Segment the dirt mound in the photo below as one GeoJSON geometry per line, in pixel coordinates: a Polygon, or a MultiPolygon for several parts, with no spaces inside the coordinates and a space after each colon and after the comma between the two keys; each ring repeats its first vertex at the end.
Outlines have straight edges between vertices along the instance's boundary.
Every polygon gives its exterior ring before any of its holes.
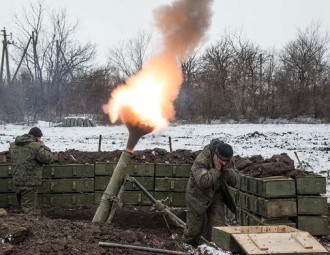
{"type": "MultiPolygon", "coordinates": [[[[123,208],[117,212],[112,223],[92,223],[91,220],[96,210],[96,207],[65,207],[42,207],[42,214],[43,216],[39,218],[34,216],[18,214],[13,210],[6,216],[0,217],[0,254],[15,254],[19,255],[36,254],[138,254],[145,254],[145,252],[139,251],[131,251],[127,249],[110,248],[100,247],[98,242],[110,242],[178,251],[184,251],[180,239],[182,231],[171,225],[172,236],[169,235],[161,214],[150,207],[138,207],[140,208],[127,207],[123,208]]],[[[184,216],[183,211],[179,212],[184,216]]]]}
{"type": "MultiPolygon", "coordinates": [[[[259,155],[244,158],[239,156],[234,157],[235,164],[238,170],[242,173],[256,177],[263,178],[261,177],[276,176],[281,175],[295,177],[293,176],[309,174],[303,170],[295,169],[294,162],[287,154],[283,153],[284,154],[274,155],[270,158],[266,159],[259,155]]],[[[133,163],[157,163],[180,164],[192,164],[200,151],[178,150],[171,152],[158,148],[154,148],[156,149],[148,150],[134,151],[131,161],[133,163]]],[[[66,150],[68,151],[58,152],[58,158],[53,164],[85,164],[87,163],[92,164],[98,162],[108,162],[117,163],[122,152],[121,150],[117,150],[108,152],[89,152],[74,150],[66,150]]],[[[11,159],[8,150],[4,152],[0,152],[0,164],[11,163],[11,159]]]]}

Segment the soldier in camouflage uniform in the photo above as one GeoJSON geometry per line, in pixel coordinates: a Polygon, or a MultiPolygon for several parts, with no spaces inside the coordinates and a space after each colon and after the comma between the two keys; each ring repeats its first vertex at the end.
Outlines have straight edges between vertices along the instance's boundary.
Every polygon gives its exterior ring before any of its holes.
{"type": "Polygon", "coordinates": [[[186,220],[186,225],[183,236],[183,242],[197,247],[200,236],[204,233],[207,239],[211,239],[211,234],[212,226],[225,226],[225,220],[224,206],[227,205],[229,209],[235,213],[236,210],[234,202],[228,191],[228,185],[235,186],[238,176],[237,172],[232,162],[233,151],[231,146],[217,139],[213,139],[209,145],[205,146],[201,153],[197,157],[191,169],[190,177],[187,185],[186,192],[187,213],[186,220]]]}
{"type": "Polygon", "coordinates": [[[41,139],[42,135],[42,131],[37,127],[32,127],[28,134],[16,137],[15,141],[10,144],[9,150],[13,164],[13,179],[17,189],[16,193],[20,208],[23,213],[27,213],[38,214],[38,202],[37,204],[38,187],[41,183],[42,177],[42,168],[43,164],[50,164],[53,160],[53,154],[47,146],[46,147],[41,139]]]}

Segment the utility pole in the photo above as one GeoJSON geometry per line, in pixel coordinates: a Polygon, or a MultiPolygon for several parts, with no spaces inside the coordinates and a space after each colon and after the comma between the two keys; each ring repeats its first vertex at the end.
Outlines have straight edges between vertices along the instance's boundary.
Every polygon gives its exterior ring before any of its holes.
{"type": "Polygon", "coordinates": [[[4,38],[2,42],[3,46],[2,47],[2,54],[0,70],[0,83],[2,83],[4,82],[3,78],[4,66],[4,62],[6,61],[7,81],[8,85],[11,81],[9,65],[8,48],[8,44],[10,44],[14,43],[7,40],[7,35],[5,27],[3,30],[1,30],[3,37],[4,38]]]}

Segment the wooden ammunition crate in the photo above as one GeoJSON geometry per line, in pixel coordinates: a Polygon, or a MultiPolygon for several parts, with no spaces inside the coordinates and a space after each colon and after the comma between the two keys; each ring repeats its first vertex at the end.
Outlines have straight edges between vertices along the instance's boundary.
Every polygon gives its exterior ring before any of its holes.
{"type": "Polygon", "coordinates": [[[8,164],[3,164],[5,165],[0,164],[0,178],[5,178],[12,177],[12,165],[8,164]]]}
{"type": "MultiPolygon", "coordinates": [[[[127,165],[127,171],[126,169],[127,174],[128,174],[132,176],[154,176],[155,172],[155,164],[147,163],[131,163],[127,165]]],[[[95,163],[95,175],[105,175],[112,176],[114,170],[116,166],[116,163],[95,163]]]]}
{"type": "Polygon", "coordinates": [[[2,193],[15,192],[16,190],[16,186],[15,186],[12,178],[1,178],[0,181],[0,193],[2,193]]]}
{"type": "Polygon", "coordinates": [[[95,175],[110,176],[112,175],[117,163],[103,162],[96,162],[94,165],[95,175]]]}
{"type": "Polygon", "coordinates": [[[94,204],[94,193],[72,193],[70,194],[42,194],[38,195],[38,200],[40,204],[61,205],[90,205],[94,204]]]}
{"type": "Polygon", "coordinates": [[[295,198],[285,198],[277,199],[273,198],[271,199],[260,197],[253,195],[240,191],[239,200],[238,205],[242,208],[248,211],[267,218],[275,218],[290,217],[297,216],[297,203],[295,198]]]}
{"type": "Polygon", "coordinates": [[[328,209],[327,198],[323,196],[297,196],[297,200],[298,214],[301,215],[328,215],[328,209]]]}
{"type": "Polygon", "coordinates": [[[75,178],[75,177],[79,178],[83,178],[94,177],[94,164],[70,164],[66,165],[47,165],[43,166],[43,178],[75,178]]]}
{"type": "Polygon", "coordinates": [[[267,198],[293,197],[295,197],[296,193],[295,181],[291,178],[279,176],[263,178],[255,178],[250,176],[242,175],[240,177],[240,185],[241,185],[240,189],[249,193],[259,196],[267,198]]]}
{"type": "Polygon", "coordinates": [[[190,172],[191,168],[192,165],[188,164],[183,164],[179,165],[175,164],[156,164],[155,167],[155,176],[158,177],[186,177],[186,178],[190,176],[190,172]]]}
{"type": "Polygon", "coordinates": [[[290,218],[268,218],[251,213],[247,211],[243,210],[241,213],[244,224],[241,225],[250,226],[269,225],[286,225],[292,227],[296,227],[296,222],[290,218]]]}
{"type": "Polygon", "coordinates": [[[18,203],[17,198],[15,193],[4,193],[0,194],[0,207],[3,208],[8,208],[10,206],[19,204],[18,203]]]}
{"type": "Polygon", "coordinates": [[[154,197],[158,200],[164,200],[164,204],[171,206],[178,207],[184,207],[186,206],[185,193],[165,192],[154,191],[154,197]]]}
{"type": "Polygon", "coordinates": [[[82,192],[93,192],[94,190],[94,178],[87,178],[83,179],[49,179],[51,180],[44,179],[41,186],[39,186],[39,193],[61,193],[82,192]]]}
{"type": "MultiPolygon", "coordinates": [[[[110,176],[95,176],[95,190],[97,190],[104,191],[106,188],[109,182],[110,178],[110,176]]],[[[149,191],[153,191],[154,189],[154,178],[152,177],[134,177],[149,191]]],[[[135,183],[134,183],[127,181],[125,186],[125,190],[139,190],[135,183]]]]}
{"type": "Polygon", "coordinates": [[[161,178],[156,178],[155,181],[155,191],[168,191],[181,192],[185,192],[186,190],[187,185],[188,181],[188,178],[172,178],[165,177],[161,178]]]}
{"type": "Polygon", "coordinates": [[[306,231],[313,235],[318,236],[322,236],[327,235],[329,234],[329,230],[328,217],[324,216],[300,216],[300,214],[297,218],[297,227],[301,230],[306,231]]]}
{"type": "MultiPolygon", "coordinates": [[[[144,193],[141,191],[124,191],[122,194],[122,200],[123,204],[134,205],[150,205],[152,204],[148,197],[146,197],[144,193]]],[[[95,204],[99,204],[103,194],[103,192],[98,191],[94,193],[94,202],[95,204]]],[[[152,192],[151,195],[153,195],[152,192]]]]}
{"type": "Polygon", "coordinates": [[[314,195],[325,194],[326,192],[326,177],[325,177],[318,175],[309,175],[305,176],[298,176],[295,178],[296,184],[297,194],[300,195],[314,195]]]}

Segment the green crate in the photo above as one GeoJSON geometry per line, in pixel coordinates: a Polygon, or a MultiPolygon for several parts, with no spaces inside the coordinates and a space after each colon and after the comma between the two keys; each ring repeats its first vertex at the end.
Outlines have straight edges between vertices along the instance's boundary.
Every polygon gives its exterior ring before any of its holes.
{"type": "Polygon", "coordinates": [[[268,218],[256,215],[256,214],[247,211],[241,208],[240,213],[240,219],[239,223],[244,226],[253,226],[266,225],[264,226],[271,225],[286,225],[292,227],[296,227],[296,223],[290,218],[289,217],[283,218],[268,218]]]}
{"type": "MultiPolygon", "coordinates": [[[[123,204],[134,205],[149,205],[153,204],[151,202],[142,191],[124,191],[122,194],[122,200],[123,204]]],[[[94,202],[95,204],[99,204],[101,199],[103,195],[103,192],[100,192],[98,191],[94,193],[94,202]]],[[[151,195],[153,195],[152,192],[151,195]]]]}
{"type": "Polygon", "coordinates": [[[275,218],[292,217],[297,216],[297,204],[296,199],[293,198],[289,199],[267,199],[259,197],[258,199],[256,196],[255,200],[256,206],[255,205],[256,210],[252,212],[254,212],[254,213],[267,218],[275,218]]]}
{"type": "Polygon", "coordinates": [[[13,172],[12,165],[10,164],[0,164],[0,178],[3,178],[12,177],[13,172]]]}
{"type": "Polygon", "coordinates": [[[5,208],[7,208],[12,205],[17,205],[18,203],[17,198],[15,193],[4,193],[0,194],[0,207],[5,208]]]}
{"type": "Polygon", "coordinates": [[[297,196],[297,200],[298,214],[301,215],[328,215],[328,209],[327,198],[322,196],[297,196]]]}
{"type": "Polygon", "coordinates": [[[325,194],[326,192],[326,177],[325,177],[318,175],[309,175],[305,176],[300,176],[295,177],[296,184],[297,194],[302,195],[314,195],[325,194]]]}
{"type": "MultiPolygon", "coordinates": [[[[151,205],[152,203],[146,195],[141,191],[125,191],[124,190],[122,200],[123,198],[123,203],[129,205],[151,205]]],[[[151,194],[152,196],[152,193],[151,194]]]]}
{"type": "Polygon", "coordinates": [[[110,176],[112,175],[117,163],[99,162],[98,162],[94,164],[95,171],[95,175],[106,175],[110,176]]]}
{"type": "Polygon", "coordinates": [[[160,163],[155,165],[155,176],[158,177],[184,177],[188,178],[190,175],[190,173],[192,165],[188,164],[179,164],[181,165],[175,164],[162,164],[160,163]]]}
{"type": "Polygon", "coordinates": [[[297,219],[297,225],[298,229],[309,232],[311,235],[320,236],[324,236],[329,234],[329,228],[328,217],[322,216],[298,216],[297,219]]]}
{"type": "MultiPolygon", "coordinates": [[[[254,178],[253,183],[257,184],[256,185],[256,191],[254,194],[262,197],[269,198],[291,197],[295,197],[296,195],[296,191],[295,182],[292,178],[280,177],[269,177],[265,178],[254,178]]],[[[248,189],[252,190],[255,188],[250,188],[248,189]]]]}
{"type": "Polygon", "coordinates": [[[73,193],[69,194],[42,194],[38,195],[38,199],[40,200],[41,204],[60,205],[89,205],[94,204],[94,193],[73,193]]]}
{"type": "Polygon", "coordinates": [[[0,193],[5,193],[12,192],[16,191],[16,186],[15,186],[12,178],[1,178],[0,181],[0,193]]]}
{"type": "Polygon", "coordinates": [[[39,187],[39,193],[61,193],[82,192],[93,192],[94,190],[94,178],[86,178],[84,179],[49,179],[51,180],[44,179],[39,187]]]}
{"type": "Polygon", "coordinates": [[[181,192],[185,192],[186,190],[187,184],[189,179],[187,178],[171,178],[166,177],[162,178],[156,178],[155,181],[155,191],[168,191],[181,192]]]}
{"type": "MultiPolygon", "coordinates": [[[[95,176],[95,183],[94,187],[96,191],[97,190],[104,191],[106,188],[110,180],[110,177],[108,176],[95,176]]],[[[153,191],[154,189],[154,178],[152,177],[135,177],[143,186],[145,188],[149,191],[153,191]]],[[[125,190],[141,190],[135,185],[137,184],[127,181],[125,186],[125,190]]]]}
{"type": "Polygon", "coordinates": [[[167,192],[155,191],[154,193],[154,197],[158,200],[162,200],[165,205],[176,207],[186,207],[185,193],[180,192],[180,193],[171,192],[167,192]]]}
{"type": "Polygon", "coordinates": [[[229,192],[234,200],[235,203],[238,204],[239,198],[239,191],[240,193],[239,189],[233,187],[228,185],[229,191],[229,192]]]}
{"type": "Polygon", "coordinates": [[[43,168],[43,178],[83,178],[94,177],[94,164],[69,164],[67,165],[44,165],[43,168]]]}
{"type": "MultiPolygon", "coordinates": [[[[132,176],[150,176],[150,177],[154,176],[155,170],[155,165],[150,163],[129,163],[127,166],[126,173],[132,176]]],[[[95,175],[105,175],[112,176],[113,173],[116,166],[116,163],[95,163],[95,175]]]]}

